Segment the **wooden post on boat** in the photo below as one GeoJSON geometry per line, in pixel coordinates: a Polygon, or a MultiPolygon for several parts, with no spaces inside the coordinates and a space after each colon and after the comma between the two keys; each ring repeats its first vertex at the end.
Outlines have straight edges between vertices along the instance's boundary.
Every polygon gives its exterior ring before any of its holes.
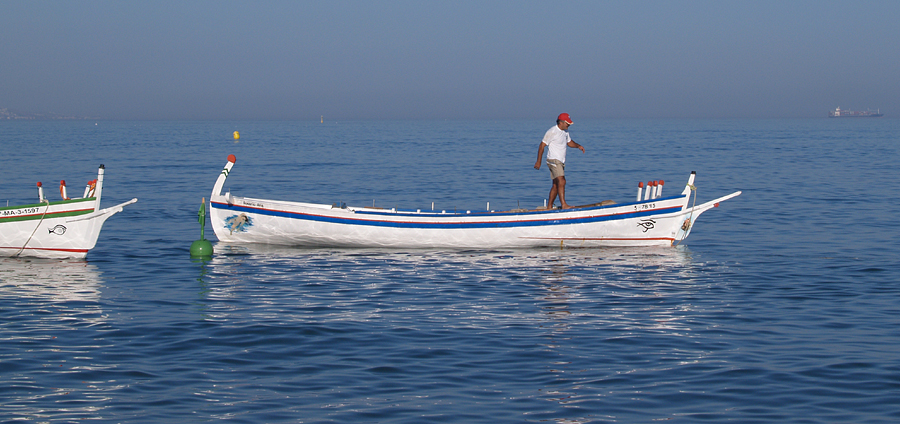
{"type": "Polygon", "coordinates": [[[100,163],[98,171],[93,197],[96,199],[94,201],[95,205],[95,211],[100,210],[103,182],[104,181],[105,165],[100,163]]]}

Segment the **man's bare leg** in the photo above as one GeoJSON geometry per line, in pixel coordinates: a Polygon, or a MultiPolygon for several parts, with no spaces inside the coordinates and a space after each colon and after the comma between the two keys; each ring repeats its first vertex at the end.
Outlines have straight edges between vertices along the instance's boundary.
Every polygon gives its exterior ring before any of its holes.
{"type": "Polygon", "coordinates": [[[552,209],[558,193],[557,181],[554,178],[552,185],[552,187],[549,194],[549,200],[547,206],[548,209],[552,209]]]}
{"type": "Polygon", "coordinates": [[[559,197],[561,202],[561,206],[564,210],[571,207],[566,203],[565,196],[565,190],[566,180],[564,176],[560,176],[554,180],[554,188],[556,188],[559,197]]]}

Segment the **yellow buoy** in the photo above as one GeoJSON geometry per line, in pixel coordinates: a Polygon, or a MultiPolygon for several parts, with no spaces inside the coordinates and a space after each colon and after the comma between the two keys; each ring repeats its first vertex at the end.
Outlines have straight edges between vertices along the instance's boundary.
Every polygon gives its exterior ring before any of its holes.
{"type": "Polygon", "coordinates": [[[240,135],[238,131],[234,131],[233,136],[234,139],[237,140],[240,138],[240,135]]]}

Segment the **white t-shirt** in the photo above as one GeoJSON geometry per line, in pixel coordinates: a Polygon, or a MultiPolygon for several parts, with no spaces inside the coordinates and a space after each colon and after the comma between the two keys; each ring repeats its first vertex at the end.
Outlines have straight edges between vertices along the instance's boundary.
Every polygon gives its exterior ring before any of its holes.
{"type": "Polygon", "coordinates": [[[555,125],[547,131],[541,143],[548,145],[547,160],[556,159],[563,163],[565,163],[567,144],[571,139],[569,133],[561,129],[556,125],[555,125]]]}

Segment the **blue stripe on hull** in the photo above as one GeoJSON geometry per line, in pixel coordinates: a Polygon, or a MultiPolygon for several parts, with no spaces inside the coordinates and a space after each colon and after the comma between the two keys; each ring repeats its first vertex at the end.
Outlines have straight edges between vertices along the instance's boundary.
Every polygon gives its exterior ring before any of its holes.
{"type": "MultiPolygon", "coordinates": [[[[246,212],[269,216],[346,225],[353,225],[383,227],[429,229],[465,229],[526,227],[582,224],[648,217],[680,211],[681,206],[626,213],[575,218],[551,219],[544,219],[524,221],[494,221],[440,223],[442,222],[409,222],[387,221],[335,217],[241,206],[212,202],[211,207],[217,209],[231,211],[235,213],[246,212]]],[[[451,215],[446,218],[453,218],[451,215]]]]}

